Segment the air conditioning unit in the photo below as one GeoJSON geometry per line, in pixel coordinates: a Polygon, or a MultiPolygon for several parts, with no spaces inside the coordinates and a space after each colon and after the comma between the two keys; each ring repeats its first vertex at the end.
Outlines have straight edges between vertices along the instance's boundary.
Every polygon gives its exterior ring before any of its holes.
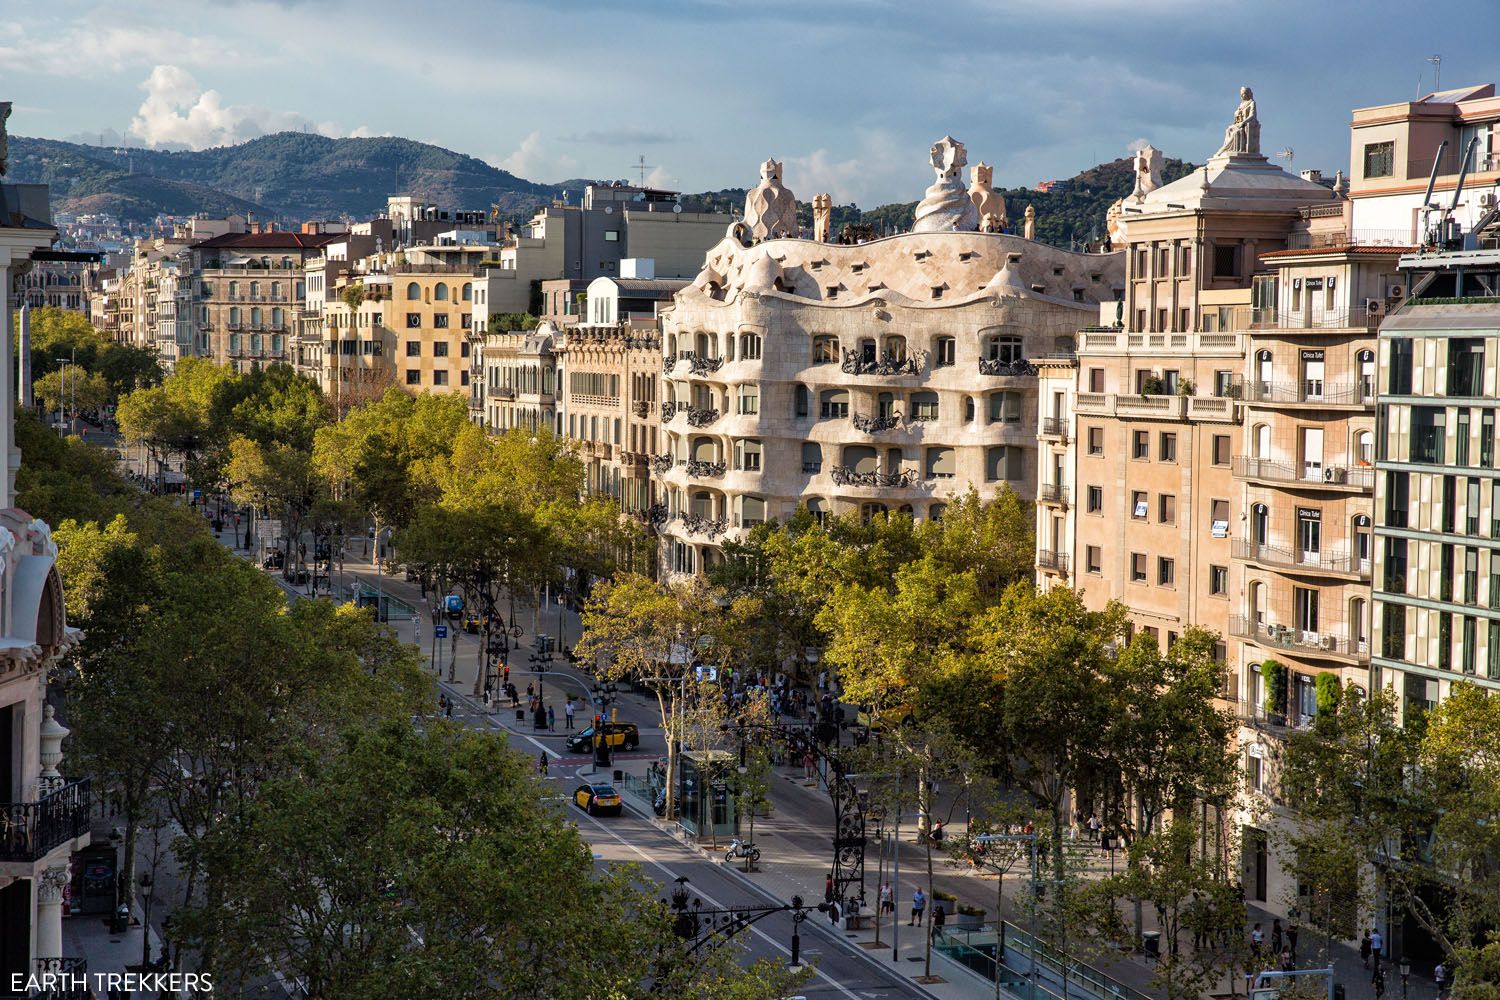
{"type": "Polygon", "coordinates": [[[1343,467],[1326,467],[1323,473],[1323,482],[1333,484],[1342,484],[1346,482],[1347,478],[1347,469],[1343,467]]]}
{"type": "MultiPolygon", "coordinates": [[[[1496,196],[1494,192],[1484,192],[1479,195],[1479,208],[1487,210],[1494,207],[1496,203],[1496,196]]],[[[1485,169],[1490,169],[1487,165],[1485,169]]]]}
{"type": "Polygon", "coordinates": [[[1321,649],[1326,651],[1330,651],[1334,649],[1336,644],[1336,640],[1335,636],[1326,634],[1319,637],[1318,644],[1321,649]]]}
{"type": "Polygon", "coordinates": [[[1387,296],[1390,301],[1399,301],[1403,300],[1406,294],[1406,287],[1402,284],[1392,284],[1388,286],[1387,296]]]}
{"type": "Polygon", "coordinates": [[[1365,306],[1367,315],[1374,316],[1379,316],[1384,314],[1385,310],[1385,304],[1383,300],[1377,299],[1366,299],[1365,306]]]}

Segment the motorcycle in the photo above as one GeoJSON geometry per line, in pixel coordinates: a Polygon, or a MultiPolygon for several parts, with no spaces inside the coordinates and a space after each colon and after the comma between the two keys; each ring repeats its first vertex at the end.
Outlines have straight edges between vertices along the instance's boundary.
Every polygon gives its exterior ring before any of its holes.
{"type": "Polygon", "coordinates": [[[661,817],[665,816],[666,812],[667,800],[665,789],[658,789],[653,798],[652,804],[653,810],[656,816],[661,817]]]}
{"type": "Polygon", "coordinates": [[[738,859],[746,859],[751,866],[757,864],[761,857],[761,851],[751,843],[742,843],[739,838],[734,838],[725,853],[725,864],[730,863],[738,859]]]}

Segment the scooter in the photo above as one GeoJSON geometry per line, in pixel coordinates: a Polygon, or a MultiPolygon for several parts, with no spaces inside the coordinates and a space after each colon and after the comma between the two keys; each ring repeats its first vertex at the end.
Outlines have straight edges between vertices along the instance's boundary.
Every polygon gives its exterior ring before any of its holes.
{"type": "Polygon", "coordinates": [[[738,859],[746,859],[751,866],[757,864],[761,857],[761,851],[751,843],[742,843],[739,838],[734,838],[728,848],[725,855],[725,863],[730,863],[738,859]]]}
{"type": "Polygon", "coordinates": [[[664,789],[658,789],[654,795],[652,805],[654,813],[659,817],[665,816],[666,812],[666,794],[664,789]]]}

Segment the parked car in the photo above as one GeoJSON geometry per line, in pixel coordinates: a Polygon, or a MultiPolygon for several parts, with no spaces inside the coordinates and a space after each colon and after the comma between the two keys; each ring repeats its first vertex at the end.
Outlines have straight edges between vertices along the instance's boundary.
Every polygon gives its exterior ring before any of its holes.
{"type": "Polygon", "coordinates": [[[574,793],[574,802],[578,807],[583,809],[590,815],[609,813],[619,815],[622,811],[622,800],[617,791],[609,784],[587,784],[578,786],[574,793]]]}
{"type": "MultiPolygon", "coordinates": [[[[632,750],[639,746],[640,739],[638,727],[634,724],[619,722],[604,723],[604,737],[607,745],[612,749],[632,750]]],[[[594,729],[591,725],[565,741],[567,748],[574,751],[591,750],[594,744],[594,729]]]]}

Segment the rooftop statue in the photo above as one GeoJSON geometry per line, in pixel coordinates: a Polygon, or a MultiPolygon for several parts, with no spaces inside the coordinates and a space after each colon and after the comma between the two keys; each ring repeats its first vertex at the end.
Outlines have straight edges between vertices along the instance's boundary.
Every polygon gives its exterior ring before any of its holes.
{"type": "Polygon", "coordinates": [[[992,189],[993,168],[982,162],[973,167],[969,196],[982,223],[992,216],[991,228],[980,227],[989,232],[1001,232],[1007,223],[1006,209],[1004,199],[992,189]]]}
{"type": "Polygon", "coordinates": [[[796,215],[796,202],[793,193],[782,184],[782,163],[769,158],[760,167],[761,182],[746,195],[744,219],[752,242],[788,236],[796,236],[799,231],[796,215]]]}
{"type": "Polygon", "coordinates": [[[826,193],[820,193],[815,195],[812,202],[813,210],[813,239],[817,242],[826,243],[829,239],[831,227],[831,216],[832,200],[830,195],[826,193]]]}
{"type": "Polygon", "coordinates": [[[1240,93],[1241,99],[1231,123],[1226,129],[1224,143],[1214,156],[1225,156],[1239,154],[1260,154],[1260,125],[1251,88],[1242,86],[1240,93]]]}
{"type": "Polygon", "coordinates": [[[1024,238],[1028,240],[1034,240],[1036,228],[1036,211],[1033,204],[1028,204],[1025,211],[1024,220],[1024,238]]]}
{"type": "Polygon", "coordinates": [[[950,136],[946,136],[930,148],[931,163],[936,173],[936,180],[926,191],[923,199],[916,209],[912,232],[976,231],[978,227],[979,214],[960,178],[961,170],[967,163],[964,145],[950,136]]]}

